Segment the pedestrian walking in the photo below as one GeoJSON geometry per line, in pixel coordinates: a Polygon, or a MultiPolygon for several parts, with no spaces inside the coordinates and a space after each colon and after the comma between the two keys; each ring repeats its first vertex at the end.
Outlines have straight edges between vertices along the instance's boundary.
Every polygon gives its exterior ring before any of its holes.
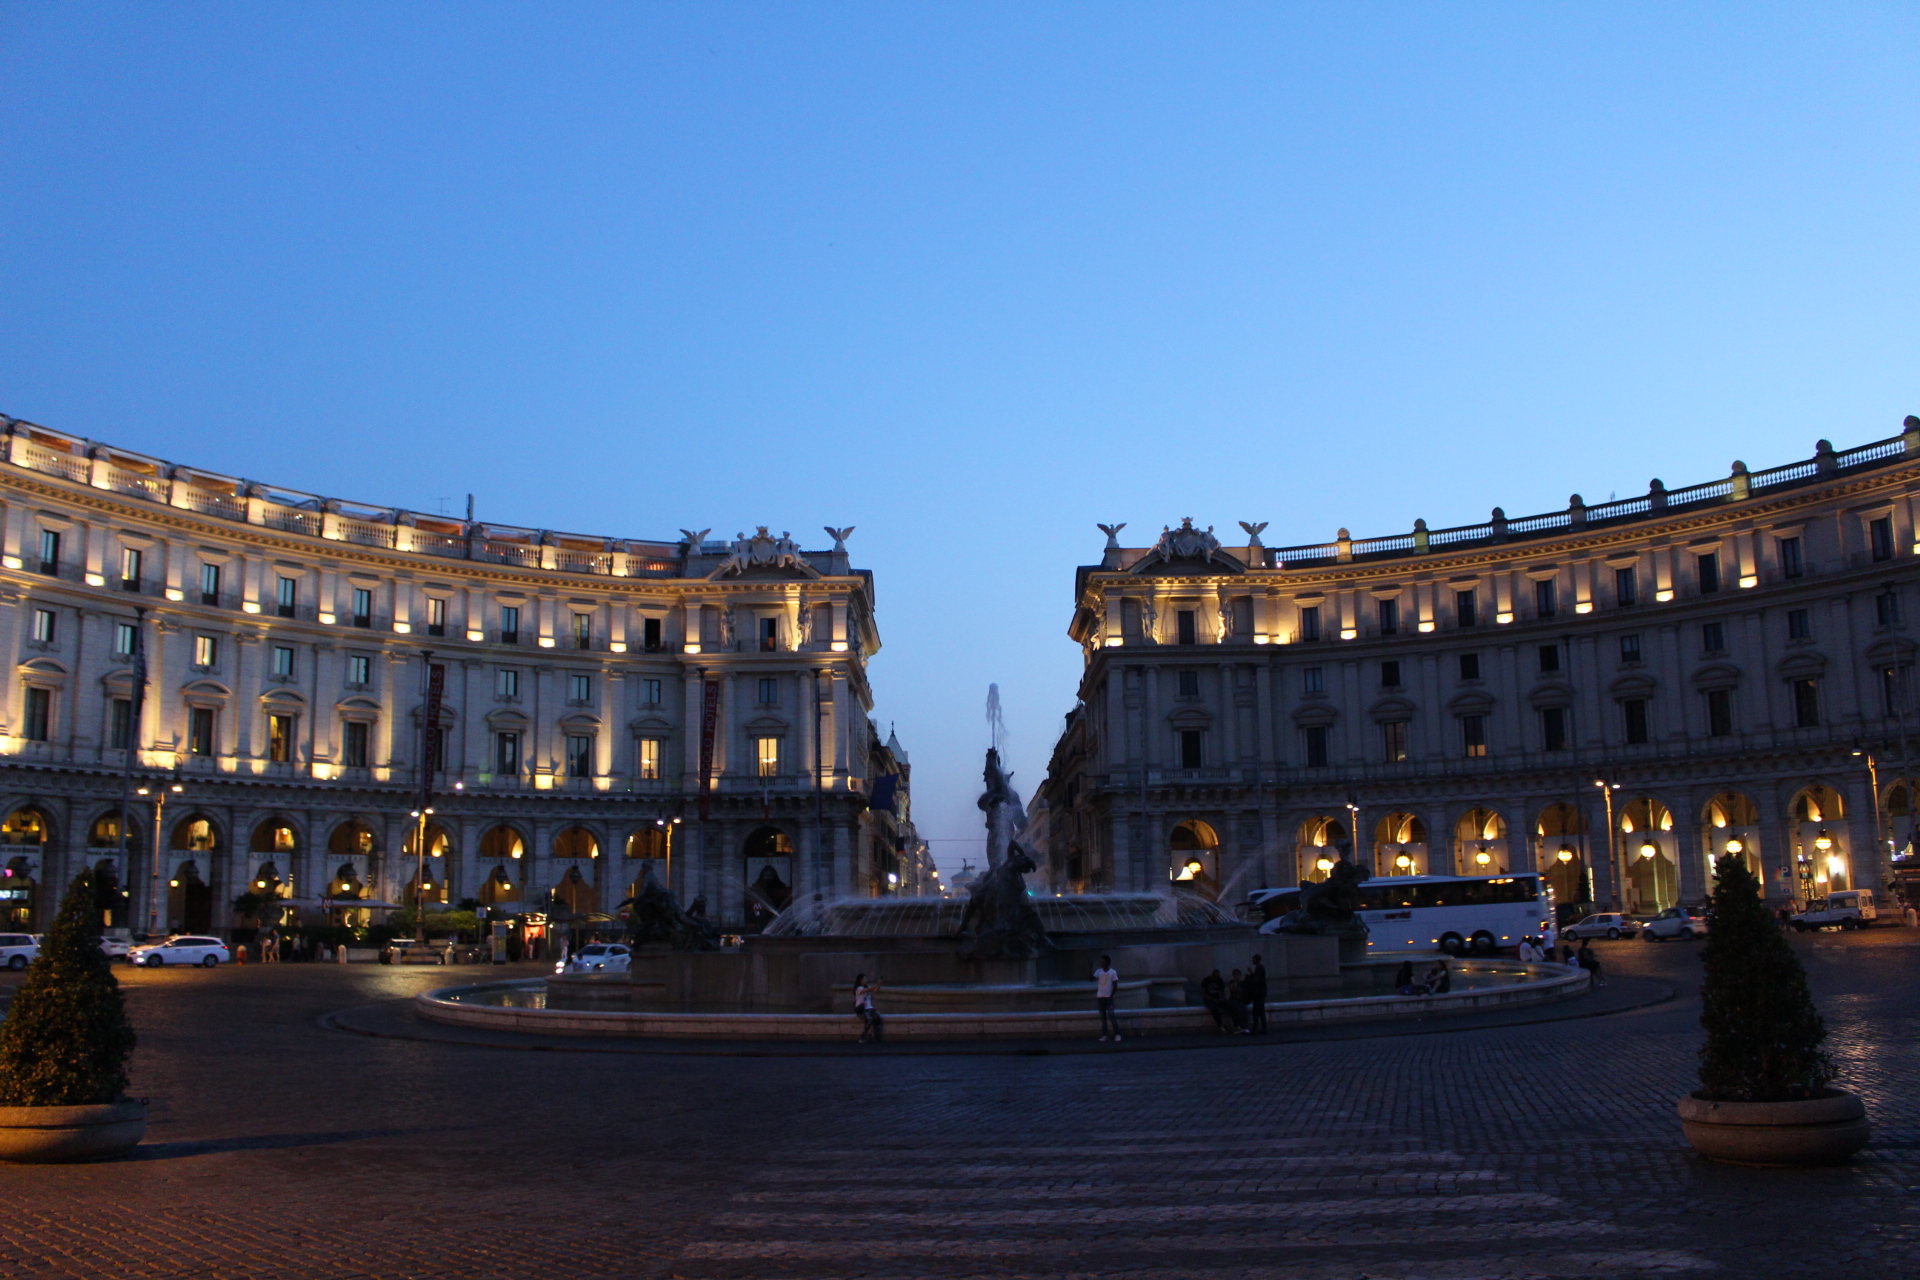
{"type": "Polygon", "coordinates": [[[1583,939],[1577,958],[1579,966],[1589,973],[1593,985],[1598,986],[1607,985],[1603,976],[1601,963],[1596,953],[1592,951],[1589,940],[1583,939]]]}
{"type": "Polygon", "coordinates": [[[1111,956],[1101,955],[1099,966],[1092,975],[1096,985],[1096,1004],[1099,1016],[1101,1034],[1100,1042],[1119,1042],[1121,1037],[1115,1012],[1115,1001],[1119,976],[1112,966],[1111,956]]]}
{"type": "Polygon", "coordinates": [[[1268,994],[1268,979],[1261,955],[1254,955],[1252,959],[1246,982],[1248,1005],[1248,1026],[1250,1034],[1267,1034],[1268,1030],[1266,1005],[1268,994]]]}
{"type": "Polygon", "coordinates": [[[881,984],[877,981],[871,984],[866,983],[866,974],[860,973],[854,979],[854,1009],[862,1021],[863,1029],[859,1039],[860,1044],[870,1041],[877,1044],[882,1041],[884,1021],[875,1008],[874,996],[881,984]]]}
{"type": "Polygon", "coordinates": [[[1217,967],[1199,983],[1203,1004],[1215,1020],[1218,1030],[1223,1034],[1229,1033],[1231,1020],[1226,1008],[1227,986],[1217,967]]]}

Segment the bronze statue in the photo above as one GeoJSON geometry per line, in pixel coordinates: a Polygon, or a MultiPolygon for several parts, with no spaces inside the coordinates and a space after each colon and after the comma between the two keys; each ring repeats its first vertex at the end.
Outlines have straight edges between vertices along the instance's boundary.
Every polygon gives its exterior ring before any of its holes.
{"type": "Polygon", "coordinates": [[[683,911],[672,894],[648,871],[639,894],[620,903],[619,907],[629,907],[627,939],[630,946],[637,947],[652,942],[666,942],[676,951],[705,951],[719,949],[718,929],[705,917],[704,897],[697,898],[692,911],[683,911]]]}
{"type": "Polygon", "coordinates": [[[1272,932],[1365,938],[1370,931],[1356,914],[1363,903],[1358,886],[1369,877],[1365,870],[1348,859],[1346,847],[1339,848],[1340,856],[1324,881],[1302,885],[1299,907],[1284,917],[1273,927],[1272,932]]]}
{"type": "Polygon", "coordinates": [[[1037,867],[1020,843],[1010,841],[1004,860],[981,876],[973,886],[958,929],[961,936],[972,940],[961,955],[971,959],[1032,959],[1052,946],[1024,886],[1024,875],[1037,867]]]}

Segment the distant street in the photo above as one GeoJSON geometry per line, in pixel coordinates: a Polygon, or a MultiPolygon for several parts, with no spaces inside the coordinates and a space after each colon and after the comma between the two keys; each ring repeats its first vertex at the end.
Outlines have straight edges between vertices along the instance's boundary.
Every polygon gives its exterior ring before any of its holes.
{"type": "Polygon", "coordinates": [[[1673,1100],[1692,1086],[1697,947],[1628,942],[1600,946],[1609,976],[1666,981],[1682,994],[1640,1011],[1501,1028],[1405,1035],[1359,1028],[1336,1040],[1121,1053],[767,1056],[513,1050],[355,1035],[319,1025],[324,1014],[492,973],[485,970],[291,965],[122,974],[142,1037],[133,1090],[152,1098],[154,1124],[139,1158],[96,1167],[0,1167],[0,1275],[30,1277],[872,1277],[969,1275],[1192,1277],[1920,1276],[1920,930],[1800,939],[1848,1086],[1867,1096],[1875,1144],[1850,1168],[1798,1173],[1723,1169],[1692,1157],[1673,1117],[1673,1100]]]}

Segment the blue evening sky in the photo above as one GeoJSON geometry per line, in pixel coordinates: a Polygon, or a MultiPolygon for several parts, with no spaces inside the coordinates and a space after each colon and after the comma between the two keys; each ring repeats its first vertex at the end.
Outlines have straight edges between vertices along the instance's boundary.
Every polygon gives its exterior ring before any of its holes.
{"type": "Polygon", "coordinates": [[[1897,5],[961,5],[42,4],[0,6],[0,411],[172,459],[358,500],[456,511],[471,490],[482,519],[639,538],[767,524],[823,547],[822,525],[853,524],[855,561],[876,571],[885,648],[871,667],[879,708],[914,755],[918,816],[949,871],[976,851],[985,686],[1001,683],[1021,791],[1037,782],[1081,665],[1066,628],[1074,566],[1099,558],[1098,521],[1127,520],[1130,544],[1187,515],[1238,537],[1237,520],[1270,520],[1269,546],[1475,521],[1497,503],[1514,515],[1722,475],[1736,456],[1756,468],[1890,435],[1917,409],[1920,10],[1897,5]]]}

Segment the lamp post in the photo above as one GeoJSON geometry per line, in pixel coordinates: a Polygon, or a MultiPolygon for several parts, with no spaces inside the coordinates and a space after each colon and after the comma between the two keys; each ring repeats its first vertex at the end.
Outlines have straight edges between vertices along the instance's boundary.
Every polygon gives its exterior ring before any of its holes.
{"type": "MultiPolygon", "coordinates": [[[[154,804],[154,823],[150,880],[148,937],[152,938],[158,933],[159,897],[161,888],[162,836],[165,803],[168,795],[182,793],[184,788],[176,769],[171,781],[163,785],[158,783],[140,786],[135,793],[142,797],[152,796],[154,804]]],[[[125,827],[125,815],[123,810],[121,826],[125,827]]]]}
{"type": "Polygon", "coordinates": [[[410,816],[416,820],[415,840],[417,865],[415,893],[416,941],[424,945],[425,941],[424,924],[424,894],[426,887],[424,879],[424,864],[426,853],[427,818],[435,812],[431,805],[412,811],[410,816]]]}
{"type": "MultiPolygon", "coordinates": [[[[1874,823],[1876,849],[1882,864],[1880,869],[1883,893],[1891,891],[1894,879],[1891,865],[1893,842],[1889,832],[1883,830],[1881,807],[1881,795],[1877,777],[1877,763],[1871,751],[1856,748],[1851,754],[1857,758],[1864,758],[1869,775],[1874,823]]],[[[1908,804],[1910,809],[1913,803],[1909,787],[1908,804]]],[[[1891,826],[1891,815],[1888,815],[1887,827],[1891,826]]]]}
{"type": "Polygon", "coordinates": [[[1608,833],[1608,860],[1610,877],[1612,881],[1610,906],[1617,911],[1623,908],[1622,882],[1624,878],[1624,869],[1619,862],[1612,800],[1614,792],[1620,789],[1620,784],[1610,784],[1603,780],[1595,780],[1594,785],[1600,790],[1604,800],[1608,833]]]}
{"type": "Polygon", "coordinates": [[[677,815],[671,818],[661,817],[656,819],[656,825],[664,829],[666,840],[665,888],[671,893],[671,866],[674,829],[684,821],[677,815]]]}

